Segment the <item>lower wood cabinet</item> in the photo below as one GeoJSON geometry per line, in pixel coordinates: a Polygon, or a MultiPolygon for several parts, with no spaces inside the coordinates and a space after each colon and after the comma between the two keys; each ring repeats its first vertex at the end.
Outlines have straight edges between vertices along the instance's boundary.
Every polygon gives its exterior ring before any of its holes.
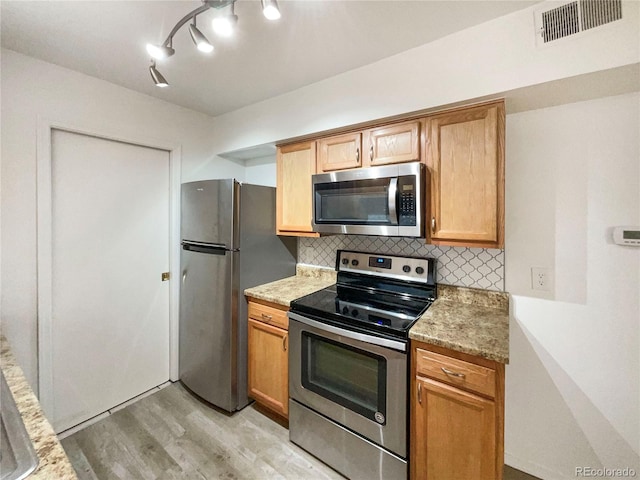
{"type": "Polygon", "coordinates": [[[248,394],[258,403],[283,417],[288,418],[288,333],[286,322],[283,326],[283,318],[286,319],[286,309],[279,309],[271,305],[267,305],[249,301],[248,334],[248,394]]]}
{"type": "Polygon", "coordinates": [[[456,480],[463,479],[486,480],[501,480],[503,475],[504,451],[503,445],[504,415],[504,365],[499,363],[420,343],[414,341],[412,350],[411,409],[411,453],[410,464],[412,480],[456,480]]]}

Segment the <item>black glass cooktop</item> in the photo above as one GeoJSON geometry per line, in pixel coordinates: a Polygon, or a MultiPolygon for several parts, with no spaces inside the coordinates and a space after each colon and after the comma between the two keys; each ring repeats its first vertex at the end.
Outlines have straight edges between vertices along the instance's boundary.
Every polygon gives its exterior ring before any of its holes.
{"type": "Polygon", "coordinates": [[[321,322],[337,325],[341,327],[369,333],[385,334],[397,337],[407,338],[409,329],[420,317],[432,303],[434,295],[430,294],[415,295],[411,288],[399,288],[383,290],[372,288],[348,286],[337,284],[292,301],[290,311],[312,317],[321,322]],[[405,293],[401,290],[408,291],[412,293],[405,293]]]}

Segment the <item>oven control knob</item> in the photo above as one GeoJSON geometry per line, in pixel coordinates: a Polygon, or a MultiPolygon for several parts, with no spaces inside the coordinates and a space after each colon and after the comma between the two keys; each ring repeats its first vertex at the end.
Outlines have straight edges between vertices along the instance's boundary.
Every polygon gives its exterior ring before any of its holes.
{"type": "Polygon", "coordinates": [[[348,307],[345,306],[344,308],[343,306],[342,313],[346,315],[349,311],[348,307]]]}
{"type": "Polygon", "coordinates": [[[343,258],[342,260],[342,264],[345,265],[347,265],[349,262],[348,258],[343,258]]]}
{"type": "Polygon", "coordinates": [[[351,311],[351,313],[353,317],[357,317],[359,312],[357,311],[359,310],[355,309],[351,311]]]}
{"type": "Polygon", "coordinates": [[[404,265],[402,268],[403,272],[408,273],[411,271],[411,267],[408,265],[404,265]]]}
{"type": "Polygon", "coordinates": [[[351,260],[352,267],[353,266],[358,266],[359,262],[357,259],[355,259],[351,260]]]}
{"type": "Polygon", "coordinates": [[[424,268],[422,267],[416,267],[415,272],[420,275],[424,273],[424,268]]]}

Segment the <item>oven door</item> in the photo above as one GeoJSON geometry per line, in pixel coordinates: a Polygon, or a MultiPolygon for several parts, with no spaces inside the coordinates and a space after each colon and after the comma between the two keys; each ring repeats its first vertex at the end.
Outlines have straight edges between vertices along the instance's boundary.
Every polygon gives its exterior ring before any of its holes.
{"type": "Polygon", "coordinates": [[[294,313],[289,313],[289,392],[291,398],[402,457],[407,457],[407,343],[341,329],[294,313]]]}

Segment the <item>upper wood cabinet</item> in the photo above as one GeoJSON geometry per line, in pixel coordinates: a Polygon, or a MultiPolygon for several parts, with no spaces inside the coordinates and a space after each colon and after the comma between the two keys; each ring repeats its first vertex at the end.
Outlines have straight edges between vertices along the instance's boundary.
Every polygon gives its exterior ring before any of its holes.
{"type": "Polygon", "coordinates": [[[351,133],[349,134],[341,135],[320,139],[318,142],[318,172],[326,172],[345,169],[356,168],[361,166],[361,145],[362,133],[351,133]]]}
{"type": "Polygon", "coordinates": [[[435,244],[484,247],[491,248],[503,248],[504,240],[504,102],[499,102],[428,117],[425,121],[427,132],[427,164],[429,168],[431,185],[430,214],[427,220],[431,243],[435,244]]]}
{"type": "Polygon", "coordinates": [[[313,232],[311,227],[312,211],[312,190],[311,177],[316,171],[316,142],[305,142],[297,144],[283,146],[278,148],[276,164],[277,172],[276,217],[277,234],[293,236],[320,236],[313,232]]]}
{"type": "Polygon", "coordinates": [[[382,126],[358,132],[333,136],[318,140],[318,172],[325,172],[362,167],[366,167],[408,162],[420,160],[420,121],[415,121],[401,123],[382,126]]]}
{"type": "Polygon", "coordinates": [[[374,166],[408,162],[420,160],[420,122],[415,121],[376,128],[368,130],[363,133],[363,167],[374,166]]]}

